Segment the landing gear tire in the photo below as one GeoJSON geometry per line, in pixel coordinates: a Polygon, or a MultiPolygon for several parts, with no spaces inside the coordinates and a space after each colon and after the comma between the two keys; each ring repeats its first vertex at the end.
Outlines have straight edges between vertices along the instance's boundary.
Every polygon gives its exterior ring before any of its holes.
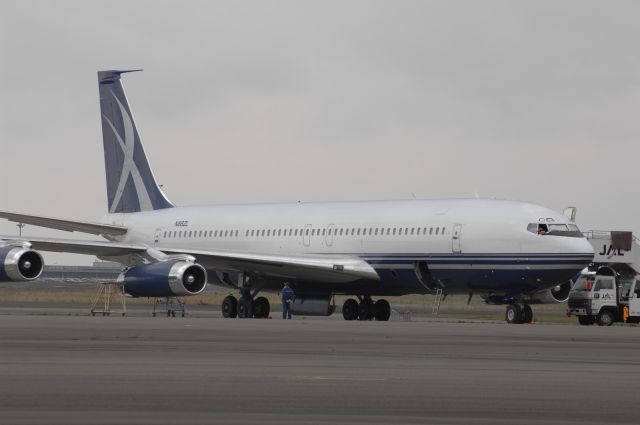
{"type": "Polygon", "coordinates": [[[605,310],[600,312],[597,318],[597,324],[600,326],[610,326],[612,325],[614,321],[614,317],[612,313],[609,311],[605,310]]]}
{"type": "Polygon", "coordinates": [[[342,308],[342,312],[344,320],[355,320],[358,318],[359,310],[358,302],[354,299],[350,298],[345,301],[342,308]]]}
{"type": "Polygon", "coordinates": [[[531,307],[527,304],[525,304],[522,309],[523,313],[523,323],[532,323],[533,321],[533,312],[531,307]]]}
{"type": "Polygon", "coordinates": [[[373,310],[374,304],[370,299],[363,299],[358,306],[358,319],[362,321],[370,320],[373,316],[374,312],[373,310]]]}
{"type": "Polygon", "coordinates": [[[506,319],[507,323],[512,324],[519,324],[523,323],[524,318],[524,314],[522,308],[517,304],[510,304],[506,310],[506,319]]]}
{"type": "Polygon", "coordinates": [[[376,321],[388,321],[390,317],[391,311],[390,304],[385,299],[381,299],[376,301],[374,305],[374,314],[376,321]]]}
{"type": "Polygon", "coordinates": [[[240,318],[245,318],[245,307],[244,303],[242,299],[240,299],[237,306],[237,316],[240,318]]]}
{"type": "Polygon", "coordinates": [[[265,318],[269,317],[270,309],[270,304],[267,298],[263,297],[257,297],[253,302],[253,312],[255,318],[265,318]]]}
{"type": "Polygon", "coordinates": [[[228,318],[233,318],[237,317],[238,313],[238,303],[237,299],[233,296],[229,295],[230,296],[225,297],[222,303],[222,311],[223,317],[228,318]]]}
{"type": "Polygon", "coordinates": [[[588,315],[590,316],[578,316],[578,321],[580,325],[589,326],[594,324],[595,322],[596,321],[594,316],[588,315]]]}

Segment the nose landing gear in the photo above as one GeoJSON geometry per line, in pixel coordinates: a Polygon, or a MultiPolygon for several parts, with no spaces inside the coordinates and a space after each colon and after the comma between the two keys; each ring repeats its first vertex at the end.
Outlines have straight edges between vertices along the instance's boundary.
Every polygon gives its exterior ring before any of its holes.
{"type": "Polygon", "coordinates": [[[507,306],[506,311],[506,318],[507,323],[514,324],[532,323],[533,319],[533,312],[531,307],[527,304],[518,303],[514,303],[507,306]]]}

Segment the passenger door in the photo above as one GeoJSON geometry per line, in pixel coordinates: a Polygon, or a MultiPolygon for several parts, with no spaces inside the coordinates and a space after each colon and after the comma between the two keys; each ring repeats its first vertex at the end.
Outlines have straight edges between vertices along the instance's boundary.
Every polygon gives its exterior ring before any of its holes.
{"type": "Polygon", "coordinates": [[[159,243],[160,235],[161,237],[162,228],[158,228],[155,230],[154,239],[154,245],[156,245],[159,243]]]}
{"type": "Polygon", "coordinates": [[[333,242],[333,235],[335,231],[335,224],[330,224],[327,229],[326,237],[325,242],[326,242],[326,246],[332,246],[333,242]]]}
{"type": "Polygon", "coordinates": [[[452,231],[452,253],[457,254],[461,254],[461,229],[462,225],[460,224],[455,224],[452,231]]]}
{"type": "Polygon", "coordinates": [[[312,224],[306,224],[303,233],[303,244],[305,247],[309,247],[310,245],[312,226],[312,224]]]}

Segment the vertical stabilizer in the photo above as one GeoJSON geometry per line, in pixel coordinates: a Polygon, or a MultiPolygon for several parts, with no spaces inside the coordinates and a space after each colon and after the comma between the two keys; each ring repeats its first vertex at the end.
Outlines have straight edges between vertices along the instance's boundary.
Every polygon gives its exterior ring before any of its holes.
{"type": "Polygon", "coordinates": [[[121,74],[134,71],[98,71],[101,116],[109,213],[126,213],[155,210],[174,207],[162,192],[156,182],[144,151],[137,128],[122,85],[120,80],[121,74]]]}

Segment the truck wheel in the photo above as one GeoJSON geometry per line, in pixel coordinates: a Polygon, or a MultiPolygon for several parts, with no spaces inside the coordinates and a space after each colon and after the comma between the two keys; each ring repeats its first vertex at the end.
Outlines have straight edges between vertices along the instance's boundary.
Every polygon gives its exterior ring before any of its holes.
{"type": "Polygon", "coordinates": [[[608,310],[604,310],[599,313],[597,320],[598,325],[601,326],[610,326],[613,324],[614,320],[613,314],[609,311],[608,310]]]}
{"type": "Polygon", "coordinates": [[[595,322],[595,318],[592,316],[578,316],[578,320],[580,325],[585,325],[585,326],[589,325],[593,325],[595,322]]]}

